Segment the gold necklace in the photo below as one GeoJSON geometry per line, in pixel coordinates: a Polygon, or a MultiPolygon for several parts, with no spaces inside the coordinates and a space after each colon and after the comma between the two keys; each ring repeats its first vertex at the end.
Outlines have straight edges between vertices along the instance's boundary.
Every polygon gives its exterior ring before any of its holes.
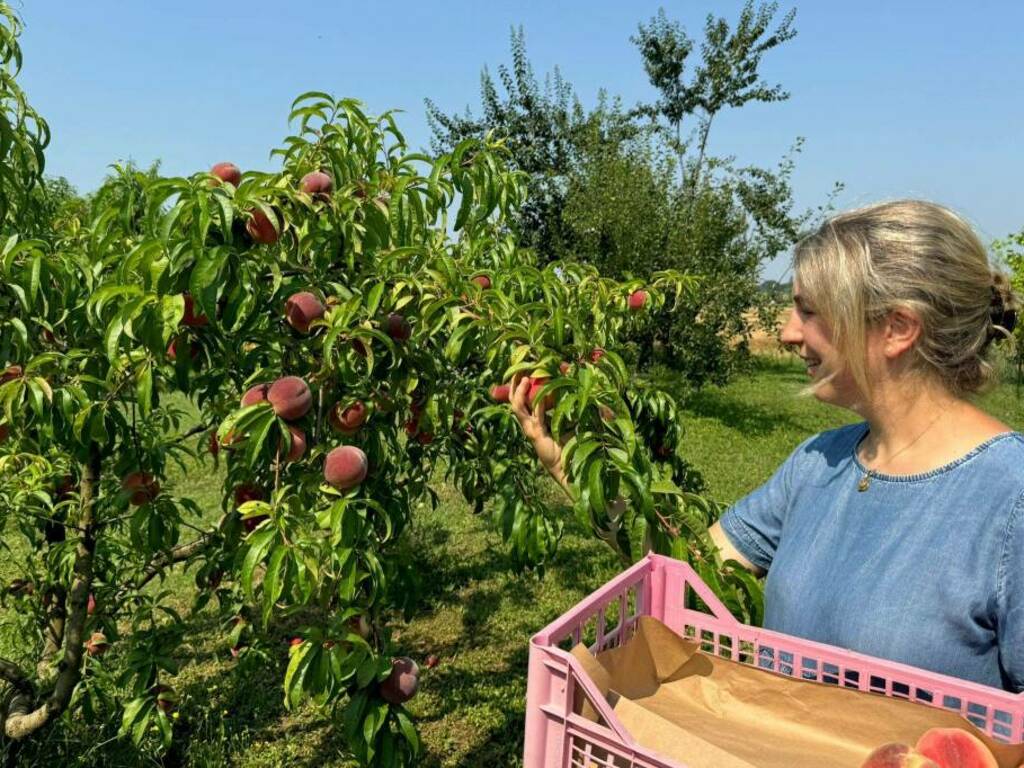
{"type": "MultiPolygon", "coordinates": [[[[888,459],[882,464],[887,464],[908,448],[913,445],[925,435],[944,413],[941,410],[939,413],[922,433],[921,433],[910,443],[888,459]]],[[[870,480],[877,468],[875,469],[867,468],[864,474],[858,484],[858,491],[863,492],[869,489],[870,480]]]]}

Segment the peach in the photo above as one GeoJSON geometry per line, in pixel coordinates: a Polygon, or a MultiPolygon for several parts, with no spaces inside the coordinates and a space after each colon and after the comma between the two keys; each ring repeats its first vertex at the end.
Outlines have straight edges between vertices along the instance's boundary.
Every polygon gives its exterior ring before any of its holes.
{"type": "Polygon", "coordinates": [[[250,211],[251,217],[246,223],[246,230],[252,239],[258,243],[263,244],[273,244],[279,239],[280,233],[275,224],[266,214],[261,208],[255,208],[250,211]]]}
{"type": "Polygon", "coordinates": [[[145,472],[134,472],[125,476],[121,483],[122,489],[130,493],[130,503],[134,505],[139,506],[150,502],[160,494],[160,484],[152,474],[145,472]]]}
{"type": "Polygon", "coordinates": [[[86,650],[89,655],[94,657],[102,655],[109,649],[110,645],[104,633],[99,631],[93,632],[85,645],[86,650]]]}
{"type": "Polygon", "coordinates": [[[291,436],[291,446],[284,458],[284,462],[293,462],[297,461],[303,457],[306,451],[307,443],[304,431],[295,426],[289,425],[288,430],[291,436]]]}
{"type": "Polygon", "coordinates": [[[257,515],[257,516],[246,518],[242,521],[246,531],[250,533],[254,530],[264,521],[269,518],[265,515],[257,515]]]}
{"type": "Polygon", "coordinates": [[[913,748],[905,744],[895,742],[880,746],[871,753],[862,764],[861,768],[941,768],[932,761],[922,755],[913,748]]]}
{"type": "Polygon", "coordinates": [[[243,484],[235,487],[233,494],[236,506],[240,506],[249,501],[263,500],[264,496],[262,490],[258,487],[246,484],[243,484]]]}
{"type": "Polygon", "coordinates": [[[559,366],[559,371],[562,376],[568,376],[571,370],[571,364],[566,361],[562,361],[559,366]]]}
{"type": "Polygon", "coordinates": [[[190,327],[202,327],[208,325],[209,319],[205,314],[195,315],[195,303],[193,298],[189,293],[183,294],[184,300],[184,314],[182,320],[182,324],[190,327]]]}
{"type": "MultiPolygon", "coordinates": [[[[231,184],[236,187],[241,183],[241,172],[238,166],[230,162],[220,162],[211,167],[210,173],[216,177],[222,182],[226,182],[231,184]]],[[[219,182],[211,181],[211,185],[215,186],[219,185],[219,182]]]]}
{"type": "Polygon", "coordinates": [[[591,363],[596,364],[605,356],[606,352],[602,347],[596,347],[592,349],[590,355],[590,359],[591,363]]]}
{"type": "Polygon", "coordinates": [[[628,299],[628,306],[630,311],[636,312],[643,308],[647,300],[648,296],[647,291],[640,289],[631,293],[628,299]]]}
{"type": "Polygon", "coordinates": [[[474,277],[470,280],[481,288],[485,290],[491,288],[492,283],[490,277],[486,275],[481,274],[474,277]]]}
{"type": "Polygon", "coordinates": [[[323,317],[327,309],[315,294],[306,291],[296,293],[288,298],[285,305],[285,313],[287,322],[300,333],[308,333],[310,323],[323,317]]]}
{"type": "Polygon", "coordinates": [[[241,399],[241,405],[244,407],[256,404],[267,400],[267,392],[271,385],[267,383],[261,383],[249,388],[243,395],[241,399]]]}
{"type": "Polygon", "coordinates": [[[191,360],[195,361],[199,354],[199,348],[191,343],[189,340],[182,337],[178,337],[171,340],[167,348],[167,355],[170,360],[177,361],[177,355],[178,345],[181,344],[182,348],[186,349],[191,360]]]}
{"type": "Polygon", "coordinates": [[[321,171],[315,171],[305,175],[300,182],[300,190],[305,193],[320,199],[328,199],[333,189],[333,179],[327,174],[321,171]]]}
{"type": "Polygon", "coordinates": [[[355,487],[364,481],[368,472],[368,459],[365,453],[357,447],[348,445],[335,448],[326,457],[324,467],[324,476],[327,483],[340,490],[345,490],[355,487]]]}
{"type": "Polygon", "coordinates": [[[920,737],[916,745],[917,751],[934,761],[941,768],[999,768],[996,759],[982,741],[968,731],[957,728],[931,728],[920,737]]]}
{"type": "Polygon", "coordinates": [[[331,409],[328,420],[333,428],[344,434],[354,434],[365,423],[368,411],[363,401],[358,401],[342,409],[338,403],[331,409]]]}
{"type": "MultiPolygon", "coordinates": [[[[527,402],[532,406],[536,397],[549,380],[547,377],[531,377],[530,382],[531,382],[527,397],[527,402]]],[[[555,401],[553,394],[549,394],[543,399],[545,410],[549,410],[554,407],[555,401]]]]}
{"type": "Polygon", "coordinates": [[[308,413],[312,405],[312,393],[307,384],[302,378],[295,376],[286,376],[275,381],[269,388],[267,392],[267,399],[278,416],[287,421],[292,421],[300,418],[308,413]]]}
{"type": "Polygon", "coordinates": [[[380,694],[384,700],[394,705],[399,705],[403,704],[413,697],[417,691],[419,678],[419,668],[415,661],[407,657],[399,657],[392,660],[392,669],[389,677],[380,684],[380,694]]]}
{"type": "Polygon", "coordinates": [[[506,384],[492,386],[490,390],[490,395],[493,400],[497,402],[509,402],[510,396],[510,385],[506,384]]]}
{"type": "Polygon", "coordinates": [[[148,692],[156,698],[156,704],[163,712],[167,713],[173,710],[177,702],[177,698],[172,688],[165,685],[153,685],[148,692]]]}
{"type": "Polygon", "coordinates": [[[385,324],[385,332],[394,340],[403,342],[407,340],[411,337],[411,328],[410,324],[406,318],[400,314],[396,313],[391,313],[388,317],[385,324]]]}
{"type": "Polygon", "coordinates": [[[19,365],[10,365],[0,374],[0,384],[6,383],[23,375],[23,368],[19,365]]]}

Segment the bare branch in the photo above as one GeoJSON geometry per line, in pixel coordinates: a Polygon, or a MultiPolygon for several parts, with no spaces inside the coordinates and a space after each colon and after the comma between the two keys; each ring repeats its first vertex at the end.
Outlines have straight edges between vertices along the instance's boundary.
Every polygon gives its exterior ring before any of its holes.
{"type": "Polygon", "coordinates": [[[17,664],[7,659],[0,658],[0,678],[6,681],[19,691],[29,695],[33,694],[33,688],[27,677],[18,666],[17,664]]]}
{"type": "Polygon", "coordinates": [[[213,533],[208,533],[189,543],[180,545],[171,550],[170,553],[162,553],[147,566],[135,584],[135,589],[140,589],[170,566],[190,559],[198,554],[212,543],[213,533]]]}

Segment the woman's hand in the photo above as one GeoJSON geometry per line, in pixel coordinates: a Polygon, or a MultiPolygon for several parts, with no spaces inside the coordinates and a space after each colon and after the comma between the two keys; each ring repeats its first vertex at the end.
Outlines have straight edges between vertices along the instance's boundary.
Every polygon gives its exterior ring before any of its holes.
{"type": "Polygon", "coordinates": [[[513,377],[510,387],[510,402],[513,412],[523,429],[526,436],[533,444],[539,460],[544,468],[563,486],[568,485],[561,466],[562,446],[569,438],[568,434],[564,438],[561,445],[553,439],[546,428],[544,398],[540,398],[533,410],[528,399],[528,392],[531,386],[530,377],[520,374],[513,377]]]}

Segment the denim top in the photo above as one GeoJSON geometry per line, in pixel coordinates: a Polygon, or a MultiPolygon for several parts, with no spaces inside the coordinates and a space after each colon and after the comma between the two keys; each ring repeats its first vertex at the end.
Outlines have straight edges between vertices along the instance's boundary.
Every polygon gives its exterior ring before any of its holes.
{"type": "Polygon", "coordinates": [[[857,485],[865,470],[855,450],[869,429],[866,422],[819,433],[801,443],[766,483],[726,509],[720,523],[731,542],[749,561],[765,569],[765,628],[1016,692],[1024,691],[1024,435],[1015,432],[994,436],[955,461],[927,473],[901,476],[873,474],[868,491],[858,492],[857,485]]]}

